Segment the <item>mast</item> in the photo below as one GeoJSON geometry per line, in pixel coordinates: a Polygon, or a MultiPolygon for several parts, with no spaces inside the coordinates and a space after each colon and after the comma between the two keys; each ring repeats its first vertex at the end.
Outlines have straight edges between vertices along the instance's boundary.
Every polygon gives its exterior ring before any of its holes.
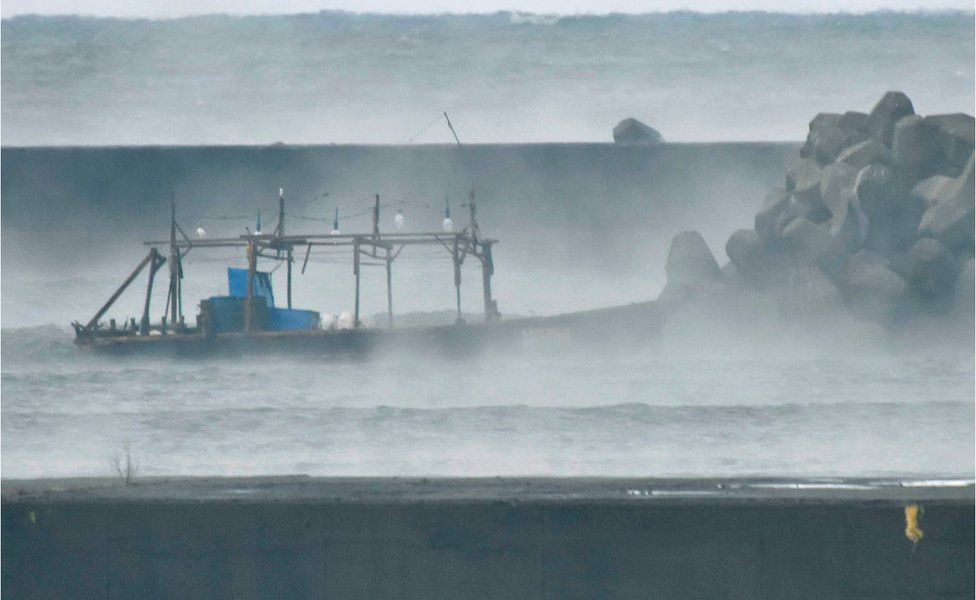
{"type": "MultiPolygon", "coordinates": [[[[292,275],[293,247],[289,243],[286,250],[286,260],[287,264],[286,268],[287,278],[287,308],[292,309],[292,275]]],[[[279,204],[278,225],[276,231],[278,237],[281,238],[285,236],[285,200],[283,194],[283,189],[279,187],[279,204]]]]}
{"type": "Polygon", "coordinates": [[[170,273],[170,299],[169,303],[170,311],[170,321],[173,328],[176,329],[179,323],[178,317],[180,297],[179,280],[178,250],[176,237],[177,229],[175,217],[176,211],[175,197],[171,203],[171,219],[169,267],[170,273]]]}

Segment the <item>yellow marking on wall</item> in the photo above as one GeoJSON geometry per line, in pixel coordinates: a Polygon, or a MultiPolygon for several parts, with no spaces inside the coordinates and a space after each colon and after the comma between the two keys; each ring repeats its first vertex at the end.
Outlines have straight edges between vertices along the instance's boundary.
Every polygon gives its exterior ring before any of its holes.
{"type": "Polygon", "coordinates": [[[923,511],[919,505],[915,504],[905,506],[904,510],[906,526],[905,527],[905,535],[907,539],[913,543],[913,548],[923,538],[924,534],[919,525],[919,519],[923,511]]]}

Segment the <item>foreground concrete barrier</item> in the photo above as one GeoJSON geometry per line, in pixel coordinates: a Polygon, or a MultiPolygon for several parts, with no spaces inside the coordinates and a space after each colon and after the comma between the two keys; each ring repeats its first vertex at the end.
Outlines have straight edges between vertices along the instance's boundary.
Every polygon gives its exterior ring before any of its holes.
{"type": "Polygon", "coordinates": [[[3,593],[5,598],[680,598],[972,598],[974,576],[974,518],[973,487],[905,487],[893,482],[844,482],[596,480],[407,480],[393,479],[327,480],[283,479],[148,481],[129,486],[104,482],[5,482],[3,501],[3,593]]]}

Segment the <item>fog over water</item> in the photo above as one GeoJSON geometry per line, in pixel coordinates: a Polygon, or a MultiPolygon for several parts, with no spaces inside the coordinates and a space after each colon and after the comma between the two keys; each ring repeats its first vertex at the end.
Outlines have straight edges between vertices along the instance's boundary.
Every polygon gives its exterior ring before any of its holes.
{"type": "MultiPolygon", "coordinates": [[[[429,353],[380,353],[368,359],[278,356],[190,361],[102,358],[75,349],[69,322],[88,318],[146,252],[140,240],[166,236],[171,197],[187,232],[203,226],[209,236],[241,234],[261,214],[266,228],[272,227],[278,187],[286,188],[289,231],[326,232],[337,205],[345,232],[368,230],[368,202],[380,192],[384,231],[401,208],[409,231],[438,229],[446,197],[459,227],[467,222],[463,201],[474,186],[483,232],[497,238],[495,293],[504,317],[544,315],[653,299],[665,284],[664,263],[671,236],[686,229],[700,229],[721,264],[730,232],[750,225],[766,190],[778,184],[796,145],[671,145],[657,149],[558,144],[451,147],[450,131],[434,119],[446,108],[465,142],[609,142],[612,126],[625,115],[643,118],[671,140],[801,140],[812,115],[825,110],[867,110],[886,89],[904,89],[922,113],[973,112],[973,14],[830,16],[673,14],[539,19],[514,14],[408,17],[325,13],[284,17],[203,17],[162,21],[28,17],[3,20],[2,99],[2,468],[4,477],[109,475],[112,459],[128,444],[144,475],[308,473],[318,475],[823,475],[965,476],[974,470],[973,344],[839,318],[811,324],[786,323],[764,307],[720,312],[693,305],[671,316],[659,336],[632,347],[598,348],[526,345],[463,358],[429,353]],[[26,150],[9,146],[210,143],[258,147],[26,150]],[[417,136],[409,147],[332,146],[305,149],[266,143],[404,143],[417,136]]],[[[394,271],[395,304],[401,324],[450,316],[453,303],[452,266],[442,251],[403,254],[394,271]]],[[[324,251],[311,257],[306,276],[296,276],[295,305],[329,313],[351,309],[353,281],[348,253],[324,251]]],[[[244,266],[244,255],[232,250],[187,257],[186,314],[192,323],[198,299],[226,292],[226,266],[244,266]]],[[[364,312],[369,323],[386,308],[381,268],[364,276],[364,312]]],[[[480,274],[471,265],[464,270],[464,311],[476,318],[480,307],[480,274]]],[[[145,281],[140,278],[109,315],[121,319],[141,313],[145,281]]],[[[165,291],[157,285],[153,315],[162,311],[165,291]]],[[[283,269],[273,273],[278,298],[283,297],[283,269]]]]}

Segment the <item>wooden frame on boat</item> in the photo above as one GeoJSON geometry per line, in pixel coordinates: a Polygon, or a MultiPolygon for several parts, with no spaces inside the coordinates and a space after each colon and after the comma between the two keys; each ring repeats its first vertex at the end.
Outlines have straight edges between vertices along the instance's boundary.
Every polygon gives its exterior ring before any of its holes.
{"type": "Polygon", "coordinates": [[[243,331],[219,334],[229,338],[250,337],[269,338],[301,336],[321,337],[324,332],[315,330],[288,332],[264,331],[256,318],[255,281],[258,257],[284,261],[287,267],[287,308],[292,309],[293,267],[296,249],[306,248],[301,273],[305,271],[313,247],[348,247],[352,249],[352,265],[355,278],[355,312],[353,316],[353,332],[360,329],[360,282],[361,266],[385,266],[389,328],[394,324],[392,281],[392,267],[400,252],[408,246],[441,246],[449,253],[453,264],[456,295],[457,324],[463,323],[461,311],[461,267],[468,256],[475,257],[481,264],[485,322],[490,323],[498,320],[500,315],[491,290],[491,280],[494,270],[492,247],[498,240],[482,238],[477,223],[473,191],[467,204],[470,212],[470,223],[459,232],[382,233],[379,228],[380,198],[377,193],[373,209],[373,227],[370,233],[340,234],[285,234],[285,199],[279,194],[278,222],[273,234],[249,233],[236,237],[192,240],[177,222],[175,202],[172,206],[169,239],[143,242],[150,250],[120,286],[86,324],[72,323],[76,333],[76,343],[85,347],[133,342],[141,346],[163,344],[171,346],[181,341],[213,340],[218,334],[206,314],[202,313],[196,326],[186,326],[182,294],[183,260],[189,252],[223,248],[246,248],[248,260],[246,295],[243,299],[243,331]],[[101,320],[122,294],[148,266],[149,272],[143,313],[138,325],[134,318],[119,327],[112,318],[106,329],[101,320]],[[164,314],[156,324],[150,321],[151,296],[156,275],[165,263],[169,263],[169,286],[164,314]],[[160,251],[168,246],[168,258],[160,251]]]}

